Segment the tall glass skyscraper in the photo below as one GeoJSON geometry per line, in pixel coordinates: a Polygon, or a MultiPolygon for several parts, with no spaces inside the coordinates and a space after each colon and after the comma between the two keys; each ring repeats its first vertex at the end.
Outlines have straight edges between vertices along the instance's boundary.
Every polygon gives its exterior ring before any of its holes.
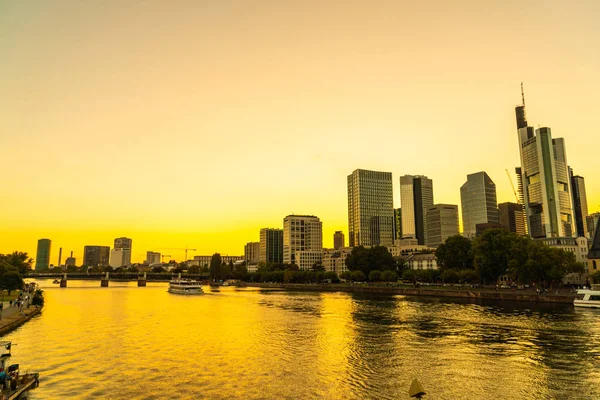
{"type": "Polygon", "coordinates": [[[427,237],[427,229],[426,218],[427,210],[434,205],[433,188],[432,180],[425,176],[417,175],[405,175],[400,178],[402,238],[417,238],[419,245],[424,245],[427,237]]]}
{"type": "Polygon", "coordinates": [[[378,245],[389,246],[393,245],[394,237],[394,218],[392,173],[357,169],[347,177],[348,191],[349,247],[378,245]]]}
{"type": "Polygon", "coordinates": [[[499,222],[497,205],[496,190],[495,184],[484,171],[467,175],[467,180],[460,190],[463,222],[463,236],[473,239],[476,235],[476,224],[498,224],[499,222]]]}
{"type": "Polygon", "coordinates": [[[38,241],[36,258],[35,263],[35,271],[39,271],[41,270],[48,269],[50,265],[51,241],[50,239],[39,239],[38,241]]]}
{"type": "Polygon", "coordinates": [[[576,233],[578,237],[588,237],[587,231],[586,220],[588,214],[587,199],[585,187],[585,181],[583,177],[577,175],[573,175],[573,171],[569,166],[569,173],[571,184],[574,214],[576,229],[576,233]]]}
{"type": "Polygon", "coordinates": [[[571,194],[571,185],[567,165],[565,142],[562,138],[553,139],[550,128],[544,127],[535,129],[527,124],[524,101],[523,97],[523,104],[515,108],[516,114],[520,151],[521,165],[520,169],[521,197],[524,201],[528,231],[532,238],[571,237],[576,233],[571,194]]]}
{"type": "Polygon", "coordinates": [[[259,262],[272,263],[283,263],[283,229],[265,228],[260,229],[259,262]]]}

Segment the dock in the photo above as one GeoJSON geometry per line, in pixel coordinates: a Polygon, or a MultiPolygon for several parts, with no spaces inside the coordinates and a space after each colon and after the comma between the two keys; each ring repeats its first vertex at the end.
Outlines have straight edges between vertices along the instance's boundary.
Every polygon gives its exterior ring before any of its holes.
{"type": "Polygon", "coordinates": [[[35,388],[39,385],[39,374],[37,373],[28,374],[20,375],[16,381],[15,379],[16,384],[14,389],[11,388],[9,384],[6,389],[2,389],[0,392],[2,396],[1,399],[11,400],[16,399],[23,393],[28,390],[35,388]]]}

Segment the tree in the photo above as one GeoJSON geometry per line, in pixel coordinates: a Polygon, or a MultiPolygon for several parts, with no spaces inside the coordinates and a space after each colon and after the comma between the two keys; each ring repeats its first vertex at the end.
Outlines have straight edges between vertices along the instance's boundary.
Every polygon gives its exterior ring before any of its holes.
{"type": "Polygon", "coordinates": [[[161,273],[166,272],[164,268],[160,266],[156,266],[152,268],[152,272],[155,273],[161,273]]]}
{"type": "Polygon", "coordinates": [[[188,273],[191,274],[199,274],[200,272],[200,267],[198,265],[194,265],[188,268],[188,273]]]}
{"type": "Polygon", "coordinates": [[[16,268],[21,275],[25,275],[32,270],[31,266],[33,262],[33,259],[29,257],[26,252],[20,252],[16,251],[10,254],[0,256],[0,264],[4,264],[6,268],[6,266],[10,266],[16,268]]]}
{"type": "Polygon", "coordinates": [[[590,275],[590,277],[592,280],[594,284],[600,284],[600,271],[597,271],[590,275]]]}
{"type": "Polygon", "coordinates": [[[448,237],[445,242],[440,245],[435,252],[438,266],[442,269],[452,269],[456,270],[469,269],[473,269],[473,257],[471,251],[472,244],[470,240],[460,235],[453,235],[455,236],[448,237]]]}
{"type": "Polygon", "coordinates": [[[374,282],[380,281],[381,279],[381,271],[377,270],[372,270],[369,274],[369,281],[374,282]]]}
{"type": "Polygon", "coordinates": [[[136,273],[139,272],[138,268],[133,266],[132,266],[128,268],[127,271],[136,273]]]}
{"type": "Polygon", "coordinates": [[[113,272],[113,267],[109,266],[104,266],[102,269],[103,272],[113,272]]]}
{"type": "Polygon", "coordinates": [[[218,280],[220,277],[221,262],[222,263],[221,257],[219,253],[214,253],[211,259],[210,268],[210,278],[214,280],[218,280]]]}
{"type": "Polygon", "coordinates": [[[495,283],[500,276],[508,272],[512,248],[516,243],[518,238],[516,234],[502,229],[487,229],[472,242],[473,263],[477,272],[484,283],[489,282],[495,283]]]}
{"type": "Polygon", "coordinates": [[[398,278],[398,276],[396,272],[394,271],[388,270],[381,272],[381,280],[385,282],[397,282],[398,278]]]}
{"type": "Polygon", "coordinates": [[[232,274],[235,279],[246,280],[248,276],[248,271],[246,266],[244,262],[243,264],[239,264],[234,266],[232,273],[232,274]]]}
{"type": "Polygon", "coordinates": [[[31,304],[37,306],[43,306],[44,304],[44,298],[43,291],[40,289],[36,289],[32,297],[32,299],[31,304]]]}
{"type": "Polygon", "coordinates": [[[24,287],[24,283],[23,279],[20,274],[16,271],[8,271],[1,275],[0,276],[0,289],[7,290],[10,296],[11,291],[15,290],[19,290],[24,287]]]}
{"type": "Polygon", "coordinates": [[[356,270],[351,272],[351,279],[356,282],[364,282],[366,278],[365,274],[360,270],[356,270]]]}
{"type": "Polygon", "coordinates": [[[346,264],[351,272],[359,270],[367,277],[372,270],[377,270],[381,271],[388,270],[397,270],[397,264],[389,250],[384,246],[375,246],[368,249],[362,246],[354,247],[351,253],[346,260],[346,264]]]}

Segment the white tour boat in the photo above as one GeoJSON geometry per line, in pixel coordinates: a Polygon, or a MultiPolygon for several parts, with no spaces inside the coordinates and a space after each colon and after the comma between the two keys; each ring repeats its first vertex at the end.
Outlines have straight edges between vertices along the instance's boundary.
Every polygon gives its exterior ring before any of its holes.
{"type": "Polygon", "coordinates": [[[600,308],[600,290],[588,289],[581,289],[577,291],[578,296],[574,301],[574,306],[579,307],[596,308],[600,308]]]}
{"type": "Polygon", "coordinates": [[[178,278],[173,278],[170,282],[168,290],[169,293],[177,294],[190,295],[199,295],[204,293],[201,286],[201,282],[194,280],[186,279],[182,279],[180,273],[178,278]]]}

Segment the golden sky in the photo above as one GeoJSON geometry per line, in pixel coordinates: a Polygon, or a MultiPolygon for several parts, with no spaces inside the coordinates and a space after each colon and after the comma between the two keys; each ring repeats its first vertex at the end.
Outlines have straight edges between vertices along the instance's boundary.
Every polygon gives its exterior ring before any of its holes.
{"type": "Polygon", "coordinates": [[[324,223],[324,246],[332,246],[334,230],[347,231],[347,175],[358,168],[393,172],[395,205],[399,207],[399,176],[420,173],[433,179],[435,203],[460,204],[459,189],[469,173],[485,170],[496,183],[499,202],[515,201],[505,169],[513,172],[519,161],[514,106],[520,103],[520,81],[524,81],[529,124],[552,127],[553,137],[565,137],[569,164],[586,179],[589,212],[600,211],[600,179],[597,173],[600,136],[596,119],[600,105],[600,1],[399,1],[184,1],[166,2],[161,0],[84,2],[67,0],[47,2],[0,2],[0,151],[2,186],[0,194],[0,254],[18,249],[34,255],[38,238],[53,239],[52,263],[57,263],[58,248],[74,252],[79,264],[85,244],[111,245],[115,236],[133,237],[133,259],[141,262],[149,249],[194,247],[198,254],[243,254],[244,243],[257,240],[260,227],[282,227],[285,214],[316,214],[324,223]]]}

